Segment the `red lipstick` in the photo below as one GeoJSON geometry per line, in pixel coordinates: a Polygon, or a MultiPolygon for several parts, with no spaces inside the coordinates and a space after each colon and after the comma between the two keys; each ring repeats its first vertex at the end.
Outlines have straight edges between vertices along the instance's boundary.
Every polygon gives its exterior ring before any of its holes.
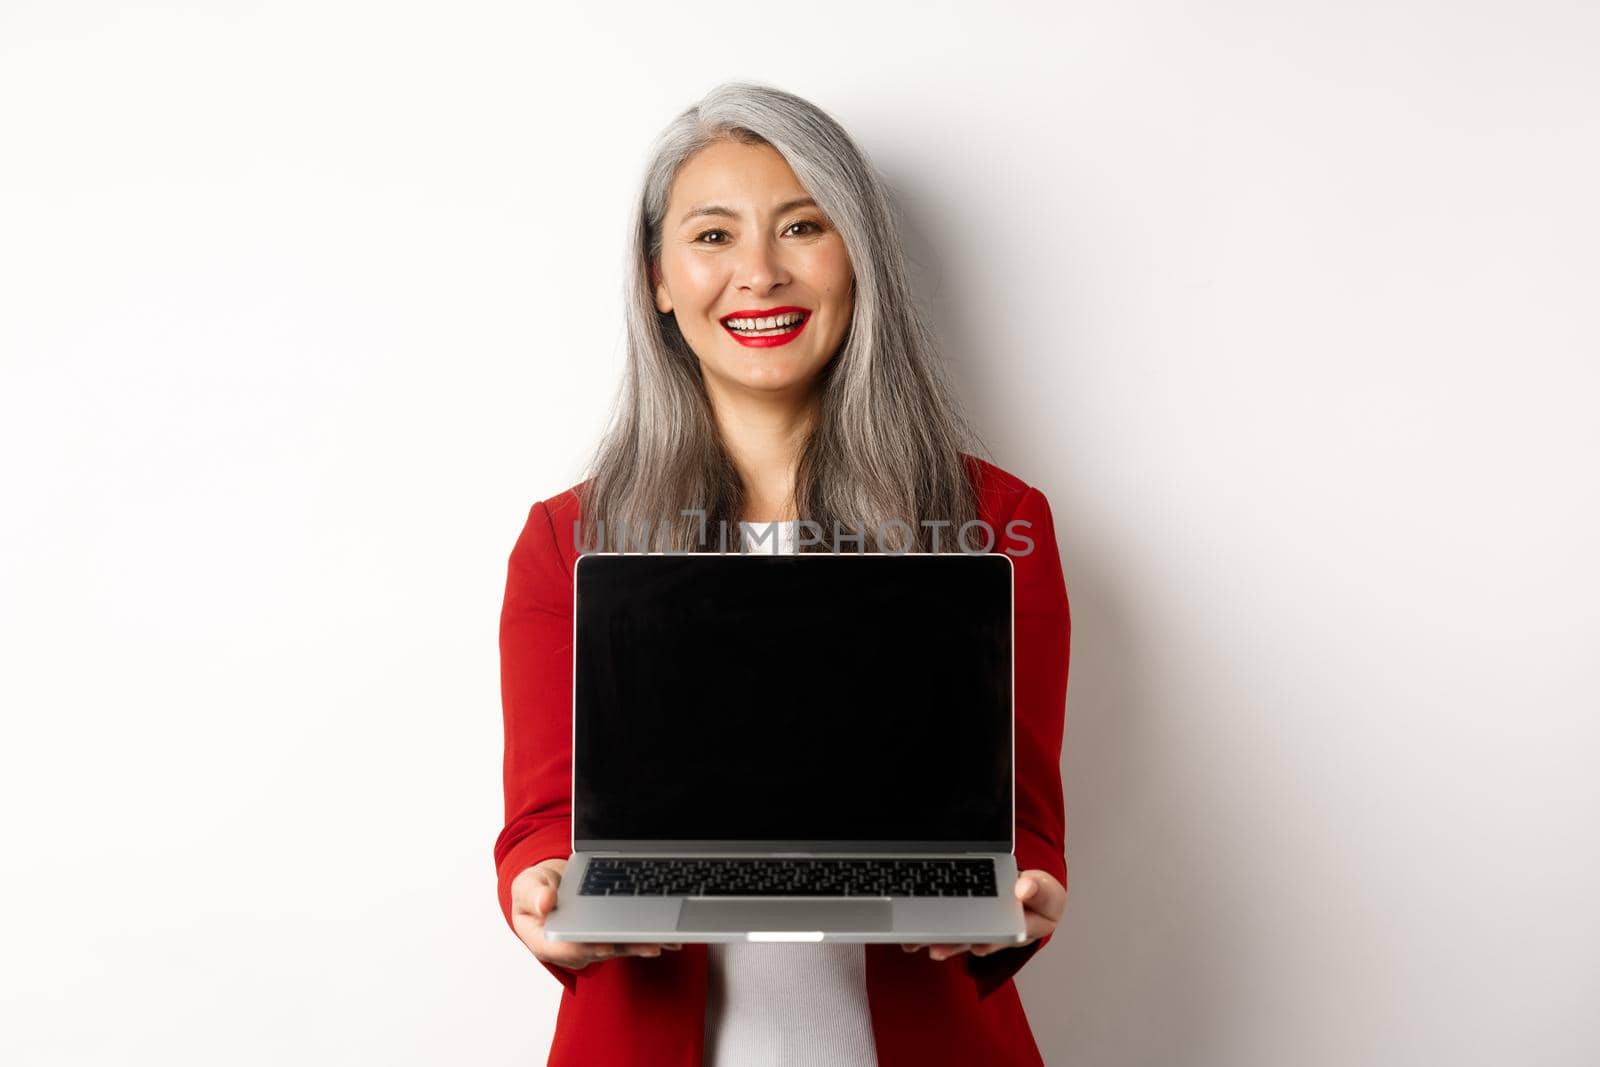
{"type": "Polygon", "coordinates": [[[739,343],[748,347],[771,347],[786,344],[796,338],[810,322],[811,309],[795,306],[782,306],[763,309],[748,309],[736,311],[723,316],[720,321],[729,334],[739,343]],[[805,317],[784,332],[761,335],[741,334],[728,326],[728,319],[756,319],[790,313],[802,313],[805,317]]]}

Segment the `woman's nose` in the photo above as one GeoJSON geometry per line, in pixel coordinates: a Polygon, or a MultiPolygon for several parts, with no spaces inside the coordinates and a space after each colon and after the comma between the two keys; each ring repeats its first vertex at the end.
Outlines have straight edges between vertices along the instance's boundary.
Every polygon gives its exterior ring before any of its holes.
{"type": "Polygon", "coordinates": [[[743,247],[739,267],[739,285],[755,291],[766,291],[788,280],[788,274],[781,257],[780,250],[770,243],[762,241],[751,241],[743,247]]]}

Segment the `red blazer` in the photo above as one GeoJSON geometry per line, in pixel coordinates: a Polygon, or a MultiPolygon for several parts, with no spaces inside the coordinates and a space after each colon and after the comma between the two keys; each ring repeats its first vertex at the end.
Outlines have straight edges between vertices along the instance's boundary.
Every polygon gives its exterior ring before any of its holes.
{"type": "MultiPolygon", "coordinates": [[[[519,872],[549,857],[567,858],[571,851],[572,589],[579,485],[534,505],[510,556],[500,635],[505,742],[504,756],[505,824],[494,847],[501,909],[511,923],[510,883],[519,872]]],[[[1069,660],[1069,606],[1050,508],[1043,494],[993,464],[968,456],[967,465],[979,497],[979,514],[995,532],[993,550],[1012,553],[1015,579],[1015,856],[1019,870],[1044,869],[1066,886],[1063,794],[1059,769],[1069,660]]],[[[1042,1065],[1012,977],[1050,938],[980,958],[966,953],[939,962],[892,944],[866,944],[866,983],[879,1067],[1042,1065]]],[[[682,950],[653,957],[619,957],[590,964],[580,971],[543,963],[564,986],[549,1061],[551,1067],[702,1067],[708,953],[705,944],[685,943],[682,950]]]]}

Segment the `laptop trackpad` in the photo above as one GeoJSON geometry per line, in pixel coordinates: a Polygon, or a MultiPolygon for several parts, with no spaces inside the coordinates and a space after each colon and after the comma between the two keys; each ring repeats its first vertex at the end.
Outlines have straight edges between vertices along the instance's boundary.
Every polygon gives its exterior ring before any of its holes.
{"type": "Polygon", "coordinates": [[[786,901],[726,900],[691,898],[682,903],[676,929],[680,931],[721,932],[766,931],[871,931],[892,929],[892,903],[885,901],[786,901]]]}

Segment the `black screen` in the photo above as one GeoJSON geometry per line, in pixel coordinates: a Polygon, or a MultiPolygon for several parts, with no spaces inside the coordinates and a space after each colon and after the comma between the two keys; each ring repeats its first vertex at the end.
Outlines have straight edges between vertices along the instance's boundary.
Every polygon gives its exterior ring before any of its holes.
{"type": "Polygon", "coordinates": [[[980,848],[1012,839],[1012,572],[1003,554],[619,555],[581,555],[576,578],[574,837],[583,848],[601,841],[732,841],[776,843],[944,843],[980,848]]]}

